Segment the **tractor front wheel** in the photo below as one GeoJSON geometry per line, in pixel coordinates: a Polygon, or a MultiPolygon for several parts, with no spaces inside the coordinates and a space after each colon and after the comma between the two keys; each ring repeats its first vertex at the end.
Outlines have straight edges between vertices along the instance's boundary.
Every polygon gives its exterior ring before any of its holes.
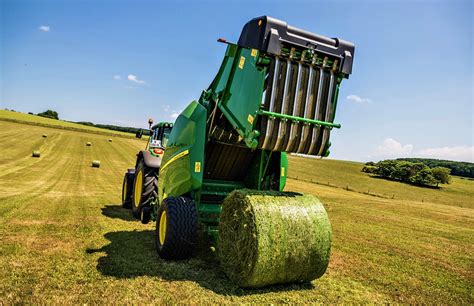
{"type": "Polygon", "coordinates": [[[158,179],[157,177],[158,169],[146,166],[143,160],[139,160],[135,173],[134,186],[133,184],[132,208],[132,212],[134,217],[138,219],[140,218],[142,208],[144,204],[148,204],[152,198],[156,198],[157,194],[157,185],[158,179]]]}
{"type": "Polygon", "coordinates": [[[194,250],[197,238],[197,224],[198,222],[196,206],[194,201],[188,198],[182,197],[167,197],[163,202],[157,212],[156,233],[156,245],[158,254],[165,259],[185,259],[191,256],[194,250]]]}

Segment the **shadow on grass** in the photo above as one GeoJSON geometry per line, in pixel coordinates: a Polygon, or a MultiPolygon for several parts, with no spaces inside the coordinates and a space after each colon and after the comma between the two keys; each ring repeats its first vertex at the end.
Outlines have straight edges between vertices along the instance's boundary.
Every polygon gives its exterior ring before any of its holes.
{"type": "Polygon", "coordinates": [[[131,210],[123,208],[120,203],[116,205],[112,204],[113,205],[106,205],[105,207],[101,208],[102,212],[102,214],[110,218],[119,219],[121,219],[127,221],[136,221],[136,219],[132,217],[131,210]]]}
{"type": "Polygon", "coordinates": [[[221,270],[215,253],[210,250],[210,244],[207,238],[203,235],[199,238],[199,247],[194,257],[186,260],[174,261],[163,260],[157,254],[154,243],[155,233],[151,230],[143,231],[123,231],[106,233],[104,237],[111,242],[100,249],[86,249],[88,254],[105,252],[105,256],[98,259],[97,270],[104,275],[123,279],[144,276],[158,277],[170,281],[179,281],[183,280],[194,281],[201,286],[221,295],[229,295],[242,296],[256,294],[296,290],[315,289],[311,283],[306,283],[279,285],[256,289],[243,289],[232,283],[221,270]]]}

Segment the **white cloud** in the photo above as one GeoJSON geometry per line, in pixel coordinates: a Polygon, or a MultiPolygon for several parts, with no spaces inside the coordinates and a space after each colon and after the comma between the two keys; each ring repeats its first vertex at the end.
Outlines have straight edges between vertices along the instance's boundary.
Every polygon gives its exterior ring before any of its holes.
{"type": "Polygon", "coordinates": [[[413,152],[413,145],[409,144],[403,145],[399,142],[392,138],[386,138],[381,145],[376,148],[375,154],[376,156],[385,157],[398,157],[405,156],[413,152]]]}
{"type": "Polygon", "coordinates": [[[453,160],[474,162],[474,146],[457,146],[449,147],[445,147],[431,148],[423,149],[417,152],[416,156],[424,157],[453,160]]]}
{"type": "Polygon", "coordinates": [[[50,32],[50,26],[44,25],[40,26],[38,29],[41,31],[46,32],[50,32]]]}
{"type": "Polygon", "coordinates": [[[176,119],[180,114],[181,113],[175,112],[174,112],[168,116],[172,119],[176,119]]]}
{"type": "Polygon", "coordinates": [[[411,144],[407,144],[403,145],[399,142],[392,138],[386,138],[381,145],[377,147],[374,154],[367,157],[372,158],[372,157],[383,158],[412,157],[419,157],[450,160],[474,162],[474,146],[469,146],[437,147],[414,150],[414,146],[411,144]]]}
{"type": "Polygon", "coordinates": [[[350,94],[346,98],[346,99],[353,102],[362,104],[367,103],[369,103],[373,102],[371,100],[367,98],[363,98],[359,96],[350,94]]]}
{"type": "Polygon", "coordinates": [[[138,79],[139,78],[135,75],[131,74],[129,74],[127,78],[130,81],[140,84],[146,84],[146,82],[142,80],[138,79]]]}
{"type": "Polygon", "coordinates": [[[122,79],[121,78],[121,76],[119,75],[115,75],[114,74],[113,79],[118,80],[122,79]]]}

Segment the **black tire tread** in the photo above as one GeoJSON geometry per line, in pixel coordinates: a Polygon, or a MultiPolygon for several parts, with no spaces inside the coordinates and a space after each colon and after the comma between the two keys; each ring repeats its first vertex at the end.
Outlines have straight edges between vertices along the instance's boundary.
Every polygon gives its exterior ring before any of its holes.
{"type": "Polygon", "coordinates": [[[165,259],[185,259],[190,257],[193,253],[195,248],[197,237],[197,231],[198,221],[196,207],[194,201],[188,198],[182,197],[170,197],[164,200],[157,215],[156,236],[156,242],[158,254],[165,259]],[[160,244],[159,239],[159,224],[161,213],[164,209],[167,213],[167,230],[165,240],[163,245],[160,244]]]}
{"type": "Polygon", "coordinates": [[[158,175],[159,169],[154,168],[146,166],[143,160],[140,160],[137,165],[136,173],[138,173],[141,168],[143,172],[143,183],[141,199],[137,210],[132,203],[132,213],[135,218],[140,218],[141,211],[143,203],[147,203],[151,198],[157,198],[158,182],[158,175]]]}

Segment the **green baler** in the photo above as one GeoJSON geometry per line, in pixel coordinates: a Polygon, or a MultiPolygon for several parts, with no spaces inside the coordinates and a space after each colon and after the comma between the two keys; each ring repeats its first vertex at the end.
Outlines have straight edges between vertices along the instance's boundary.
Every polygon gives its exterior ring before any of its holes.
{"type": "Polygon", "coordinates": [[[175,121],[159,170],[158,183],[158,196],[153,207],[152,219],[157,221],[156,245],[160,256],[167,259],[178,259],[190,257],[197,242],[196,233],[200,227],[216,242],[222,266],[229,277],[244,286],[255,287],[276,283],[311,280],[320,276],[325,272],[329,260],[331,229],[324,209],[318,199],[299,194],[282,192],[285,185],[288,165],[286,153],[297,153],[315,156],[329,156],[329,137],[332,129],[341,127],[334,120],[340,82],[351,74],[355,46],[343,40],[321,36],[290,26],[279,20],[264,16],[250,20],[244,27],[237,45],[220,39],[227,47],[221,67],[208,89],[203,91],[198,101],[191,102],[175,121]],[[240,242],[223,240],[228,239],[241,240],[248,228],[253,228],[253,261],[243,264],[249,251],[237,246],[240,242]],[[277,269],[311,270],[316,264],[317,269],[308,275],[283,273],[277,269]],[[274,256],[272,264],[258,265],[264,256],[262,248],[269,248],[267,256],[274,256]],[[271,217],[270,225],[272,234],[256,223],[271,217]],[[240,209],[251,218],[241,222],[239,212],[230,210],[240,209]],[[281,239],[286,239],[281,253],[274,250],[281,239]],[[270,275],[279,275],[262,281],[259,269],[270,275]],[[280,224],[286,232],[282,235],[273,224],[280,224]],[[261,280],[249,280],[244,278],[253,273],[261,280]],[[241,252],[235,256],[240,262],[232,262],[232,252],[241,252]],[[297,234],[299,224],[292,225],[299,217],[303,222],[297,234]],[[296,248],[304,251],[293,252],[294,243],[299,244],[296,248]],[[258,198],[260,209],[252,206],[258,198]],[[272,212],[265,212],[264,201],[272,212]],[[308,219],[313,212],[316,219],[308,219]],[[306,258],[298,258],[301,252],[306,258]]]}

